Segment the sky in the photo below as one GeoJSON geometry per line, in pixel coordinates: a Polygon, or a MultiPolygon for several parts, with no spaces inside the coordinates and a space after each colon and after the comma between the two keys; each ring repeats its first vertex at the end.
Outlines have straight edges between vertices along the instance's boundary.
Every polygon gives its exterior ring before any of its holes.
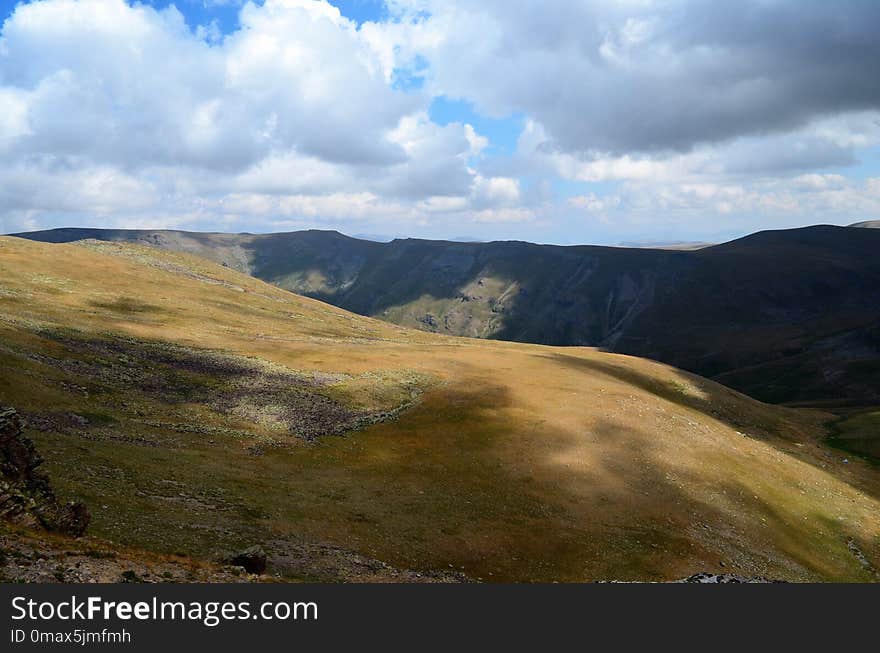
{"type": "Polygon", "coordinates": [[[155,0],[131,3],[124,0],[0,0],[0,233],[68,226],[267,232],[315,228],[381,236],[610,244],[726,240],[760,230],[880,219],[880,4],[874,0],[427,0],[155,0]]]}

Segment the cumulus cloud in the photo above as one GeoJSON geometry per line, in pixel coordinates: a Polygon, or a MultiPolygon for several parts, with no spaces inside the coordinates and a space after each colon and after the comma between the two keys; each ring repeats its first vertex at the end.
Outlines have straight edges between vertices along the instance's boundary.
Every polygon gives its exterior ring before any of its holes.
{"type": "Polygon", "coordinates": [[[297,210],[310,217],[356,216],[371,212],[356,205],[358,201],[402,215],[395,205],[401,198],[413,202],[436,196],[458,196],[467,204],[477,178],[468,161],[486,147],[487,141],[468,124],[436,125],[427,116],[428,95],[397,90],[386,75],[378,53],[353,23],[328,3],[309,0],[266,0],[264,4],[245,3],[240,11],[240,29],[220,39],[189,28],[173,4],[163,11],[121,0],[41,0],[17,6],[0,31],[0,162],[5,168],[0,199],[5,226],[31,223],[35,214],[67,211],[105,215],[151,209],[200,216],[186,209],[194,205],[288,215],[297,210]]]}
{"type": "Polygon", "coordinates": [[[205,0],[204,5],[236,6],[239,27],[223,35],[216,23],[191,27],[173,4],[162,10],[127,0],[34,0],[17,6],[0,29],[0,232],[73,224],[260,230],[325,226],[363,232],[449,236],[468,234],[553,240],[615,239],[679,228],[699,235],[820,221],[844,223],[880,217],[877,169],[846,173],[880,148],[880,42],[874,33],[880,14],[878,2],[795,0],[726,2],[629,0],[519,1],[515,11],[503,0],[386,0],[387,19],[357,25],[326,0],[205,0]],[[477,117],[437,122],[431,101],[440,96],[474,107],[477,117]],[[519,133],[500,136],[517,146],[500,155],[492,120],[513,118],[519,133]]]}
{"type": "Polygon", "coordinates": [[[855,0],[830,3],[811,0],[716,2],[685,0],[674,2],[583,0],[548,5],[544,0],[522,0],[513,12],[504,0],[393,0],[400,21],[410,25],[397,56],[403,61],[418,54],[428,60],[427,80],[434,92],[473,100],[487,112],[502,115],[521,111],[545,126],[556,148],[571,152],[597,151],[618,154],[670,150],[687,151],[696,145],[800,128],[819,118],[880,107],[880,79],[874,70],[880,58],[876,27],[880,22],[880,3],[855,0]]]}
{"type": "Polygon", "coordinates": [[[577,153],[558,148],[543,125],[531,120],[527,122],[519,138],[516,158],[508,164],[515,170],[540,169],[567,179],[588,182],[649,179],[679,179],[696,176],[783,176],[810,170],[851,165],[857,161],[857,149],[880,146],[880,112],[866,112],[819,120],[804,128],[786,133],[760,136],[746,136],[720,143],[699,145],[686,152],[640,153],[577,153]]]}
{"type": "Polygon", "coordinates": [[[174,5],[160,12],[142,5],[129,6],[121,0],[48,0],[20,6],[3,27],[1,64],[4,90],[22,95],[27,105],[28,135],[17,143],[21,151],[81,155],[127,167],[155,164],[186,164],[222,169],[238,169],[276,150],[294,150],[332,162],[385,164],[404,160],[406,154],[386,136],[402,118],[418,107],[419,98],[396,92],[385,83],[369,48],[361,40],[354,25],[327,3],[295,0],[270,0],[261,6],[246,4],[241,13],[241,29],[216,46],[191,33],[174,5]]]}

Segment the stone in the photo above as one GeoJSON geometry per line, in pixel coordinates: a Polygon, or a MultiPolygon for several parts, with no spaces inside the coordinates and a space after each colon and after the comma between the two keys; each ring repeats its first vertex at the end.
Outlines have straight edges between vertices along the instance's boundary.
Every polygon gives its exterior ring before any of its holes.
{"type": "Polygon", "coordinates": [[[242,567],[249,573],[258,575],[265,572],[267,563],[267,555],[261,546],[255,545],[235,554],[228,559],[229,564],[242,567]]]}

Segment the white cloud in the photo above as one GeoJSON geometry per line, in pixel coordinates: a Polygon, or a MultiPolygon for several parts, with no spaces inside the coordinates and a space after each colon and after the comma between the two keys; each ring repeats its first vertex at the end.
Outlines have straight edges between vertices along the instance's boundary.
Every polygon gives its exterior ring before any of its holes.
{"type": "Polygon", "coordinates": [[[502,0],[389,0],[390,21],[357,25],[324,0],[267,0],[264,4],[224,0],[204,1],[240,7],[240,30],[222,36],[216,23],[190,29],[173,5],[162,11],[122,0],[38,0],[17,6],[0,33],[0,230],[73,224],[268,229],[316,225],[379,233],[405,233],[416,227],[459,236],[475,225],[500,238],[529,233],[550,241],[573,226],[602,224],[657,232],[677,225],[695,231],[736,231],[817,221],[846,222],[880,217],[877,179],[848,178],[842,172],[871,148],[880,148],[880,104],[870,67],[878,46],[870,25],[878,10],[866,2],[848,12],[816,3],[804,12],[796,2],[748,0],[750,12],[686,0],[674,3],[581,0],[553,5],[525,0],[514,11],[502,0]],[[506,157],[476,128],[484,116],[507,117],[513,112],[525,117],[515,153],[506,157]],[[430,102],[439,94],[475,107],[484,115],[440,125],[431,119],[430,102]],[[402,91],[398,82],[408,76],[424,77],[424,87],[402,91]]]}
{"type": "Polygon", "coordinates": [[[874,27],[880,20],[880,5],[859,0],[805,4],[798,0],[747,0],[719,5],[698,0],[655,2],[579,0],[548,6],[544,0],[520,0],[514,10],[503,0],[396,0],[392,4],[401,22],[385,27],[396,43],[396,65],[412,64],[418,55],[430,63],[426,78],[432,92],[471,99],[486,112],[501,115],[522,112],[544,125],[556,149],[573,153],[608,152],[618,155],[673,150],[684,152],[696,146],[771,133],[785,133],[830,116],[877,108],[880,103],[880,86],[870,83],[880,48],[874,27]]]}
{"type": "Polygon", "coordinates": [[[531,209],[520,207],[515,207],[511,208],[484,209],[475,213],[474,218],[476,222],[485,223],[510,223],[529,222],[535,219],[535,214],[531,209]]]}
{"type": "Polygon", "coordinates": [[[521,195],[519,182],[515,179],[504,177],[493,177],[487,178],[477,175],[474,182],[473,195],[477,206],[488,207],[505,207],[509,208],[519,203],[521,195]]]}
{"type": "Polygon", "coordinates": [[[590,193],[585,195],[579,195],[571,197],[567,201],[568,205],[574,208],[579,209],[593,213],[601,213],[620,206],[621,201],[620,197],[616,195],[612,195],[600,197],[594,193],[590,193]]]}
{"type": "Polygon", "coordinates": [[[118,212],[148,209],[154,202],[156,188],[149,182],[121,171],[115,167],[78,162],[71,166],[58,167],[50,158],[19,165],[4,166],[0,171],[0,205],[8,212],[35,212],[86,211],[90,213],[105,216],[118,212]]]}
{"type": "MultiPolygon", "coordinates": [[[[317,220],[363,216],[418,219],[442,197],[449,197],[466,219],[479,176],[469,163],[487,147],[488,141],[467,124],[436,125],[427,115],[428,95],[396,90],[377,45],[329,3],[309,0],[266,0],[265,4],[241,3],[241,29],[220,39],[210,26],[191,32],[174,6],[162,11],[117,0],[44,0],[18,6],[3,26],[0,41],[0,162],[5,180],[0,211],[7,229],[32,225],[42,211],[48,216],[117,213],[113,219],[126,220],[136,211],[158,215],[178,211],[194,220],[229,218],[230,214],[285,217],[297,213],[317,220]]],[[[491,206],[493,197],[480,193],[479,211],[491,206]]]]}
{"type": "Polygon", "coordinates": [[[567,203],[577,214],[586,217],[597,216],[617,227],[621,233],[637,233],[659,224],[666,229],[689,232],[696,238],[730,232],[746,232],[773,227],[791,227],[813,222],[846,224],[880,215],[880,185],[876,179],[861,181],[850,180],[838,175],[820,175],[810,174],[796,177],[734,181],[671,181],[665,182],[635,181],[622,184],[613,195],[586,194],[570,198],[567,203]]]}
{"type": "Polygon", "coordinates": [[[489,140],[485,137],[478,135],[471,124],[464,124],[464,130],[465,136],[470,146],[470,153],[473,155],[479,155],[489,144],[489,140]]]}
{"type": "Polygon", "coordinates": [[[0,152],[4,151],[14,141],[31,133],[28,118],[28,107],[26,94],[16,89],[0,88],[0,115],[2,119],[0,123],[0,152]]]}

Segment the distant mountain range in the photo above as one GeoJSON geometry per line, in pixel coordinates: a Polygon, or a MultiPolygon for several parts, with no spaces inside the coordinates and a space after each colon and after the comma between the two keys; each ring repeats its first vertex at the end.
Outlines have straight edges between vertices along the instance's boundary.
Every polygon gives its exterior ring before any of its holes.
{"type": "Polygon", "coordinates": [[[684,250],[689,250],[700,249],[711,246],[716,243],[702,242],[703,241],[688,242],[664,241],[659,242],[645,241],[628,241],[620,243],[621,247],[636,248],[659,249],[684,250]]]}
{"type": "Polygon", "coordinates": [[[359,313],[402,325],[445,334],[555,345],[585,345],[658,360],[701,374],[766,401],[833,405],[880,405],[880,230],[817,226],[799,229],[761,232],[728,243],[691,250],[539,245],[519,241],[478,243],[400,239],[385,243],[360,240],[325,230],[272,234],[229,234],[139,230],[58,229],[17,235],[33,240],[58,243],[87,239],[140,243],[195,254],[292,291],[359,313]]]}
{"type": "Polygon", "coordinates": [[[858,222],[851,225],[851,227],[864,228],[880,228],[880,220],[876,220],[872,221],[868,221],[858,222]]]}

